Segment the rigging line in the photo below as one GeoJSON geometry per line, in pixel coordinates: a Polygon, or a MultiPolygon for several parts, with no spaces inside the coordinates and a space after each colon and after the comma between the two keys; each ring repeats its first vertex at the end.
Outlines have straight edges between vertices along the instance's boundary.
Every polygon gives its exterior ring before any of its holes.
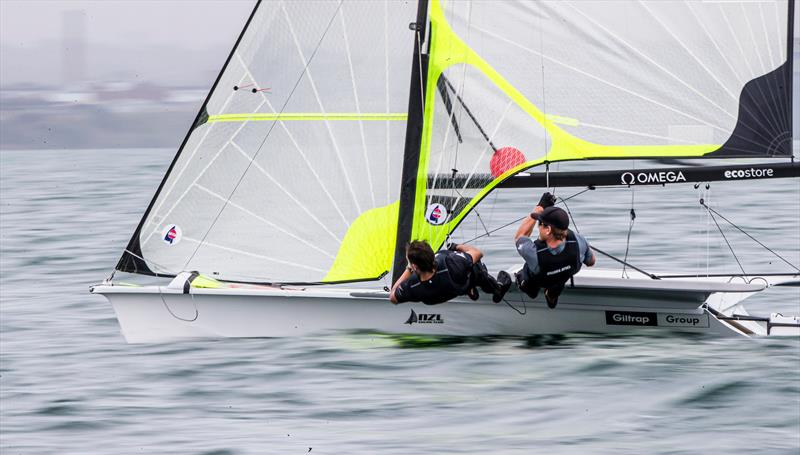
{"type": "MultiPolygon", "coordinates": [[[[545,81],[545,76],[544,59],[540,57],[541,80],[542,102],[542,113],[545,119],[547,118],[546,100],[545,81]]],[[[544,130],[543,134],[546,168],[546,174],[547,186],[549,189],[549,158],[548,135],[544,130]]],[[[541,9],[542,7],[540,3],[538,5],[540,9],[539,14],[539,29],[540,51],[540,56],[544,55],[543,34],[542,17],[544,13],[541,9]]]]}
{"type": "Polygon", "coordinates": [[[800,272],[800,268],[799,268],[790,262],[768,247],[748,233],[722,215],[717,211],[710,207],[706,205],[704,200],[701,198],[701,205],[721,218],[733,227],[741,232],[781,260],[799,272],[800,272]]]}
{"type": "MultiPolygon", "coordinates": [[[[630,240],[633,226],[634,226],[636,215],[634,210],[635,192],[635,187],[631,186],[631,203],[630,216],[629,229],[627,234],[625,255],[624,256],[624,261],[627,261],[629,252],[630,240]]],[[[626,272],[626,266],[623,264],[622,277],[627,279],[626,272]]],[[[635,164],[634,167],[635,170],[635,164]]]]}
{"type": "Polygon", "coordinates": [[[190,298],[194,308],[195,314],[191,319],[185,318],[179,316],[174,313],[166,302],[164,298],[161,286],[158,286],[157,289],[163,305],[170,315],[172,315],[175,319],[186,322],[193,322],[197,320],[199,316],[199,312],[196,305],[194,301],[193,295],[190,293],[188,294],[190,298]]]}
{"type": "MultiPolygon", "coordinates": [[[[308,66],[315,56],[335,19],[336,15],[341,7],[342,2],[340,1],[335,12],[332,16],[314,49],[309,60],[306,62],[304,58],[304,67],[284,102],[279,113],[282,113],[288,104],[302,79],[304,74],[308,74],[309,80],[311,80],[310,74],[307,72],[308,66]]],[[[266,142],[275,126],[275,121],[270,126],[254,155],[230,193],[229,200],[238,188],[266,142]]],[[[227,201],[220,209],[198,245],[187,260],[184,267],[192,260],[199,250],[208,235],[216,224],[227,205],[227,201]]],[[[280,3],[289,24],[289,27],[295,40],[295,44],[299,47],[296,36],[289,20],[285,5],[280,3]]],[[[228,143],[232,143],[232,138],[228,143]]]]}
{"type": "MultiPolygon", "coordinates": [[[[465,179],[463,187],[460,189],[464,190],[467,189],[470,181],[474,176],[478,166],[486,153],[486,148],[484,148],[481,153],[481,154],[475,162],[467,178],[465,179]]],[[[507,114],[509,110],[513,103],[513,100],[510,100],[507,104],[505,109],[502,115],[498,120],[497,124],[494,129],[491,136],[494,136],[497,132],[504,121],[507,114]]]]}
{"type": "MultiPolygon", "coordinates": [[[[162,265],[158,263],[151,259],[146,260],[141,256],[133,252],[128,249],[123,250],[136,258],[140,259],[143,263],[148,264],[152,264],[164,270],[168,270],[169,268],[162,265]]],[[[166,274],[160,274],[150,269],[154,276],[159,277],[163,277],[167,278],[172,277],[172,275],[166,274]]]]}
{"type": "MultiPolygon", "coordinates": [[[[283,120],[278,119],[277,121],[286,134],[289,139],[292,143],[309,170],[315,178],[320,187],[330,201],[332,206],[338,213],[346,227],[350,225],[335,198],[330,193],[312,164],[302,149],[289,128],[288,128],[283,120]]],[[[274,113],[277,113],[269,100],[265,100],[268,106],[274,113]]]]}
{"type": "MultiPolygon", "coordinates": [[[[226,143],[215,153],[213,158],[206,164],[200,172],[185,189],[181,196],[177,198],[170,208],[163,215],[159,215],[162,220],[167,218],[180,204],[184,198],[195,185],[206,173],[216,161],[227,147],[233,143],[233,140],[248,123],[246,120],[237,129],[226,143]]],[[[159,230],[157,223],[148,235],[143,243],[147,243],[159,230]]],[[[256,108],[257,111],[263,105],[263,101],[256,108]]]]}
{"type": "MultiPolygon", "coordinates": [[[[384,0],[384,47],[385,95],[386,113],[391,112],[390,87],[390,83],[389,78],[390,74],[389,67],[389,27],[388,10],[389,0],[384,0]]],[[[391,180],[391,156],[390,152],[391,148],[391,125],[388,119],[385,125],[386,129],[386,150],[385,159],[386,165],[385,170],[386,174],[386,205],[391,205],[391,188],[393,188],[391,180]]]]}
{"type": "MultiPolygon", "coordinates": [[[[742,265],[734,251],[730,243],[725,235],[723,231],[717,222],[712,212],[711,218],[722,236],[740,268],[744,276],[748,276],[747,275],[742,265]]],[[[703,198],[701,199],[701,203],[705,206],[703,198]]]]}
{"type": "MultiPolygon", "coordinates": [[[[361,115],[361,110],[359,100],[355,73],[353,65],[349,39],[347,32],[347,28],[345,20],[345,10],[343,6],[340,11],[340,16],[347,60],[351,76],[351,80],[356,111],[361,115]]],[[[363,122],[360,118],[358,122],[361,136],[363,155],[367,172],[367,179],[369,186],[369,191],[373,207],[377,206],[374,193],[373,180],[370,167],[363,122]]]]}
{"type": "MultiPolygon", "coordinates": [[[[349,228],[349,223],[337,202],[330,193],[304,152],[283,120],[281,120],[281,115],[276,112],[272,104],[263,92],[259,92],[263,101],[256,110],[256,112],[260,111],[261,106],[265,102],[271,111],[276,114],[277,120],[288,137],[297,150],[309,170],[316,179],[321,189],[326,195],[341,218],[345,226],[349,228]]],[[[246,63],[237,51],[236,56],[245,73],[254,84],[260,85],[249,69],[246,63]]],[[[239,130],[231,137],[232,142],[239,130]]]]}
{"type": "MultiPolygon", "coordinates": [[[[530,216],[526,215],[503,225],[488,232],[488,234],[482,234],[470,240],[463,242],[468,244],[483,237],[496,232],[505,228],[521,221],[530,216]]],[[[558,198],[564,201],[569,200],[582,194],[586,192],[595,189],[593,188],[587,188],[572,195],[566,198],[558,198]]]]}
{"type": "Polygon", "coordinates": [[[563,202],[567,212],[570,219],[572,219],[573,226],[575,227],[575,232],[580,233],[579,229],[575,220],[565,200],[562,199],[562,203],[563,202]]]}
{"type": "Polygon", "coordinates": [[[730,131],[720,126],[698,118],[688,113],[662,103],[636,92],[606,80],[580,69],[557,60],[549,56],[540,54],[536,51],[485,29],[475,26],[475,28],[490,36],[519,48],[531,54],[538,55],[547,60],[594,80],[658,106],[710,127],[716,129],[725,134],[730,134],[730,131]]]}
{"type": "Polygon", "coordinates": [[[614,256],[593,246],[590,246],[591,249],[603,255],[632,269],[650,277],[652,279],[657,280],[662,279],[658,275],[652,274],[634,266],[633,265],[614,256]]]}
{"type": "Polygon", "coordinates": [[[421,112],[421,118],[424,118],[425,108],[424,78],[423,77],[422,52],[422,40],[419,28],[419,26],[415,27],[417,47],[418,47],[417,51],[418,61],[420,94],[421,102],[420,106],[421,112]]]}
{"type": "MultiPolygon", "coordinates": [[[[456,97],[457,101],[461,104],[462,108],[459,112],[459,123],[463,123],[463,114],[466,111],[471,120],[475,123],[479,131],[483,131],[477,121],[463,101],[462,95],[465,93],[467,64],[462,64],[462,71],[459,90],[454,88],[447,77],[443,74],[439,75],[444,83],[453,93],[456,97]]],[[[452,168],[453,172],[452,176],[453,180],[458,172],[458,155],[460,150],[461,138],[457,128],[458,122],[453,124],[459,139],[455,146],[455,152],[453,158],[453,164],[452,168]]],[[[466,33],[466,39],[469,43],[471,32],[471,19],[473,8],[472,2],[468,2],[468,11],[466,33]]],[[[450,193],[452,198],[454,192],[460,195],[456,202],[458,202],[463,197],[453,184],[450,193]]],[[[466,60],[468,48],[464,47],[462,58],[466,60]]],[[[483,226],[483,222],[480,218],[480,213],[476,210],[477,218],[483,226]]],[[[452,210],[455,210],[456,206],[454,203],[452,210]]],[[[486,231],[485,224],[483,229],[486,231]]],[[[453,111],[453,119],[455,112],[453,111]]]]}
{"type": "MultiPolygon", "coordinates": [[[[160,210],[179,181],[195,155],[205,141],[209,134],[212,130],[214,125],[212,123],[207,129],[191,153],[186,159],[183,167],[174,178],[169,189],[160,195],[161,200],[156,208],[151,212],[153,216],[157,216],[160,210]]],[[[235,92],[231,92],[226,99],[221,109],[224,110],[228,105],[232,99],[235,92]]],[[[205,172],[210,164],[214,162],[219,154],[222,150],[222,147],[201,173],[201,175],[205,172]]],[[[147,243],[156,232],[154,229],[145,239],[143,243],[147,243]]],[[[162,218],[168,216],[174,209],[177,205],[173,205],[172,207],[162,218]]],[[[244,81],[246,76],[243,75],[238,82],[240,84],[244,81]]],[[[245,122],[240,127],[234,135],[244,127],[245,122]]],[[[185,196],[185,192],[178,200],[179,201],[185,196]]]]}
{"type": "MultiPolygon", "coordinates": [[[[292,22],[286,9],[285,2],[280,3],[282,10],[299,56],[304,66],[300,76],[306,75],[307,79],[321,111],[323,115],[326,111],[323,105],[319,92],[309,69],[310,65],[321,45],[323,40],[327,35],[336,17],[340,13],[344,0],[340,0],[333,14],[313,52],[310,59],[306,60],[301,46],[292,22]]],[[[324,123],[335,152],[336,158],[345,181],[349,190],[358,213],[362,212],[360,205],[342,157],[341,152],[330,122],[326,119],[324,123]]]]}
{"type": "Polygon", "coordinates": [[[525,299],[522,294],[521,292],[520,295],[520,302],[521,302],[523,306],[523,310],[521,311],[517,308],[512,305],[504,296],[502,300],[505,304],[520,315],[525,315],[527,312],[527,307],[525,299]]]}
{"type": "MultiPolygon", "coordinates": [[[[459,94],[448,79],[442,74],[442,78],[447,86],[453,93],[456,97],[456,99],[462,107],[470,119],[491,148],[495,153],[497,149],[475,116],[463,100],[459,94]]],[[[465,82],[466,81],[462,81],[462,87],[465,82]]]]}

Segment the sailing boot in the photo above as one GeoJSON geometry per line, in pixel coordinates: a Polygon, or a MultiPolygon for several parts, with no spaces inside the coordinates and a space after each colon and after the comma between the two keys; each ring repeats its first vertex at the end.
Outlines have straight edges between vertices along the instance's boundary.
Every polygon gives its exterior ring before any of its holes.
{"type": "Polygon", "coordinates": [[[477,288],[473,287],[468,290],[466,295],[473,301],[477,301],[479,298],[479,293],[477,288]]]}
{"type": "Polygon", "coordinates": [[[512,284],[512,280],[510,274],[505,271],[499,271],[496,281],[497,282],[497,286],[492,298],[494,303],[499,303],[503,298],[510,288],[512,284]]]}

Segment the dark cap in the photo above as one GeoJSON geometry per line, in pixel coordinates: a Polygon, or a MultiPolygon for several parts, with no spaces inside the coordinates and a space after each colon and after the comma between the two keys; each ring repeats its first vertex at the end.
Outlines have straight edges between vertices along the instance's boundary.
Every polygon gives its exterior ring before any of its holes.
{"type": "Polygon", "coordinates": [[[569,225],[569,217],[566,211],[558,207],[548,207],[538,214],[535,213],[531,215],[533,218],[544,224],[549,225],[562,230],[568,229],[569,225]]]}

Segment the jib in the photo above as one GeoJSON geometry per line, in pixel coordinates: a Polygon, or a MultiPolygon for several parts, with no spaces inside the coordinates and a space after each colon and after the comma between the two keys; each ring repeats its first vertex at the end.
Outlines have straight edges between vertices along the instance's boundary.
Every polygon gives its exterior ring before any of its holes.
{"type": "Polygon", "coordinates": [[[700,319],[696,317],[684,317],[669,315],[666,316],[666,321],[671,324],[675,323],[682,324],[690,324],[693,326],[700,324],[700,319]]]}

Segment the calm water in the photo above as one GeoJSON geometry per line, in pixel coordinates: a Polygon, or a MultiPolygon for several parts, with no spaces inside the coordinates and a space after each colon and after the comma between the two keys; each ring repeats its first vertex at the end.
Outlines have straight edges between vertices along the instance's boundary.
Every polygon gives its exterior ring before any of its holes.
{"type": "MultiPolygon", "coordinates": [[[[800,449],[800,340],[573,335],[558,337],[470,339],[458,338],[414,338],[373,334],[333,333],[301,338],[210,341],[159,345],[126,345],[110,307],[103,297],[88,295],[88,286],[108,276],[171,159],[172,151],[116,151],[1,152],[0,316],[0,452],[4,454],[167,453],[192,454],[316,454],[517,453],[742,453],[797,454],[800,449]]],[[[800,263],[800,181],[713,184],[710,191],[684,186],[637,191],[634,196],[637,215],[629,257],[634,264],[651,271],[735,271],[739,268],[697,201],[700,196],[712,201],[719,211],[796,264],[800,263]]],[[[623,256],[631,201],[630,190],[596,190],[569,201],[577,226],[600,248],[623,256]]],[[[539,197],[531,190],[497,194],[502,209],[480,209],[490,229],[525,214],[539,197]]],[[[740,234],[724,228],[746,271],[786,271],[788,267],[740,234]]],[[[800,313],[800,288],[774,289],[748,300],[752,313],[800,313]]],[[[490,269],[516,263],[508,228],[478,242],[487,252],[490,269]]],[[[483,231],[475,219],[464,223],[463,240],[483,231]]]]}

